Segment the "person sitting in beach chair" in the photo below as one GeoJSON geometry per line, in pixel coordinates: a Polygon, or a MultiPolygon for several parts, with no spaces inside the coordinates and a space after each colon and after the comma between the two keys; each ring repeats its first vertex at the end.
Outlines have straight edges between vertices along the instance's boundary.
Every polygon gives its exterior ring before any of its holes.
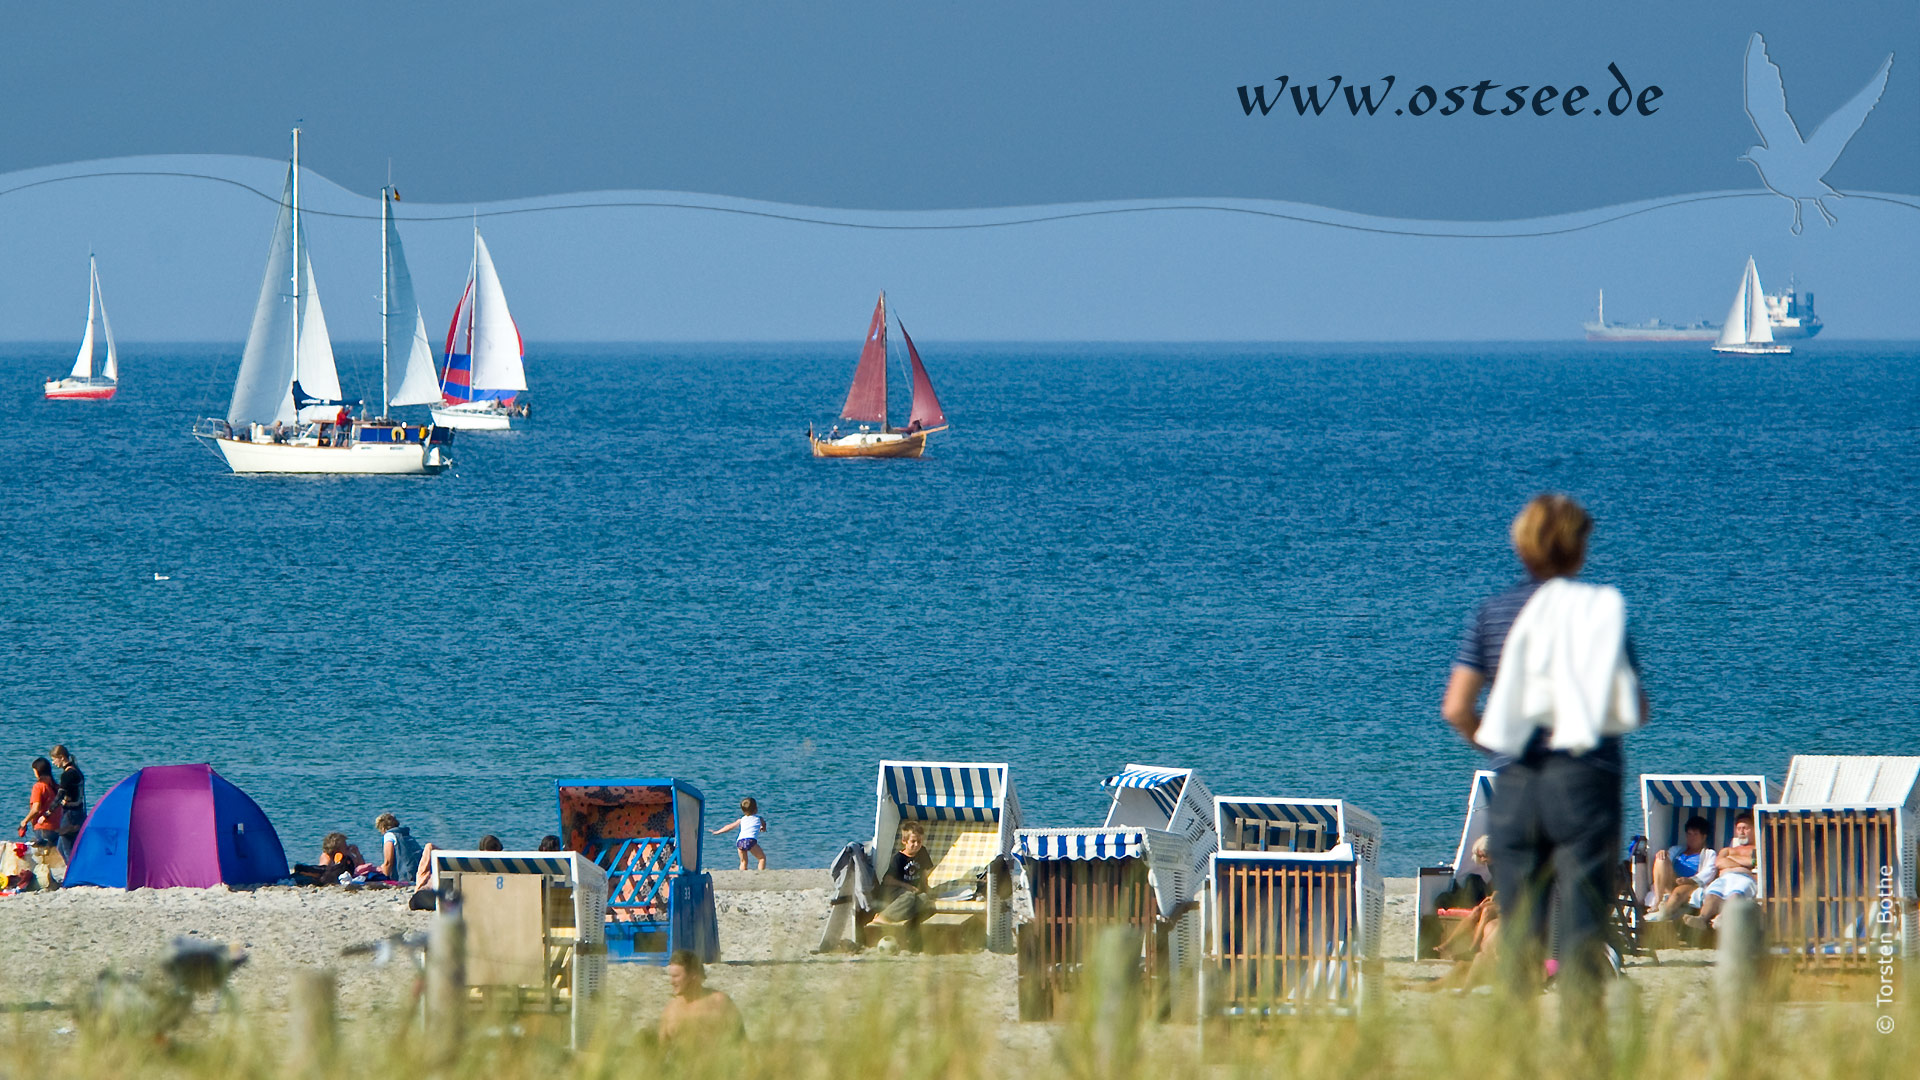
{"type": "MultiPolygon", "coordinates": [[[[1484,943],[1491,935],[1491,925],[1498,922],[1498,909],[1491,891],[1482,885],[1480,898],[1470,909],[1468,914],[1448,929],[1434,950],[1440,956],[1452,959],[1470,959],[1480,954],[1484,943]]],[[[1475,839],[1470,856],[1476,864],[1483,867],[1490,865],[1489,838],[1484,834],[1475,839]]],[[[1474,874],[1467,874],[1464,880],[1483,883],[1482,878],[1474,874]]]]}
{"type": "Polygon", "coordinates": [[[1694,892],[1710,884],[1717,875],[1715,851],[1706,845],[1711,824],[1706,818],[1695,815],[1684,824],[1684,842],[1654,853],[1651,870],[1653,893],[1651,900],[1652,911],[1646,916],[1647,921],[1657,922],[1673,918],[1691,898],[1694,892]]]}
{"type": "Polygon", "coordinates": [[[933,868],[933,860],[926,851],[924,826],[918,820],[906,820],[899,825],[899,850],[893,854],[889,867],[876,890],[876,898],[881,905],[874,919],[876,923],[906,926],[906,948],[917,952],[920,946],[920,924],[934,912],[934,900],[931,894],[929,878],[933,868]]]}
{"type": "Polygon", "coordinates": [[[1701,913],[1683,917],[1686,923],[1697,928],[1714,927],[1727,899],[1738,896],[1754,898],[1758,891],[1755,869],[1757,859],[1754,835],[1754,818],[1752,813],[1743,811],[1735,819],[1732,843],[1719,850],[1715,859],[1715,877],[1702,891],[1701,913]]]}

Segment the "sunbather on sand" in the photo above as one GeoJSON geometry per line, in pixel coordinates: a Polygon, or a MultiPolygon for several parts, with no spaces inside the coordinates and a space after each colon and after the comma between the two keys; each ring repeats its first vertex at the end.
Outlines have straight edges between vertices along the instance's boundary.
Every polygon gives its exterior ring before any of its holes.
{"type": "Polygon", "coordinates": [[[908,820],[900,824],[900,850],[893,854],[889,867],[876,892],[882,906],[874,921],[889,924],[904,924],[907,928],[905,945],[912,951],[920,948],[919,924],[934,912],[934,904],[928,879],[934,863],[924,847],[924,828],[918,821],[908,820]]]}
{"type": "Polygon", "coordinates": [[[1716,854],[1716,878],[1704,888],[1700,914],[1686,916],[1683,921],[1695,927],[1715,926],[1728,899],[1737,896],[1751,898],[1757,895],[1757,882],[1755,877],[1756,847],[1754,840],[1754,820],[1751,813],[1742,811],[1735,819],[1733,842],[1716,854]]]}
{"type": "Polygon", "coordinates": [[[706,987],[704,983],[704,966],[698,955],[690,950],[680,949],[671,953],[666,970],[674,993],[662,1010],[658,1035],[663,1043],[702,1046],[720,1040],[737,1040],[745,1037],[744,1023],[736,1005],[726,993],[706,987]]]}
{"type": "Polygon", "coordinates": [[[1710,884],[1717,876],[1716,853],[1705,845],[1711,825],[1705,818],[1695,815],[1684,825],[1684,843],[1654,854],[1651,870],[1653,883],[1653,910],[1646,918],[1654,922],[1670,919],[1681,910],[1695,891],[1710,884]]]}

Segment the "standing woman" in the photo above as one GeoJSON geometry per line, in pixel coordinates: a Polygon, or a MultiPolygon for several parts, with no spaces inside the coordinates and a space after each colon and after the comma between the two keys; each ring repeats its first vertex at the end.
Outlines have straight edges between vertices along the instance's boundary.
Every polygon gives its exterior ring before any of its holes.
{"type": "Polygon", "coordinates": [[[1556,884],[1562,896],[1561,971],[1563,1020],[1591,1035],[1603,1013],[1602,976],[1609,968],[1605,938],[1621,827],[1623,760],[1620,736],[1641,726],[1647,711],[1626,627],[1625,603],[1617,589],[1574,581],[1585,562],[1592,518],[1566,495],[1544,494],[1532,499],[1513,521],[1510,536],[1529,579],[1483,602],[1468,625],[1443,701],[1443,715],[1460,733],[1495,756],[1498,774],[1489,815],[1490,852],[1502,923],[1499,965],[1507,988],[1523,996],[1537,988],[1547,955],[1549,897],[1556,884]],[[1491,680],[1484,711],[1477,700],[1491,680]]]}
{"type": "Polygon", "coordinates": [[[30,829],[33,834],[32,842],[38,845],[52,845],[56,843],[58,822],[57,791],[50,762],[45,757],[35,757],[31,764],[34,780],[31,791],[29,812],[20,824],[18,835],[25,837],[30,829]]]}
{"type": "Polygon", "coordinates": [[[56,783],[60,814],[57,847],[64,860],[70,860],[75,839],[88,816],[84,790],[84,775],[64,744],[57,744],[49,751],[52,764],[59,770],[56,783]]]}

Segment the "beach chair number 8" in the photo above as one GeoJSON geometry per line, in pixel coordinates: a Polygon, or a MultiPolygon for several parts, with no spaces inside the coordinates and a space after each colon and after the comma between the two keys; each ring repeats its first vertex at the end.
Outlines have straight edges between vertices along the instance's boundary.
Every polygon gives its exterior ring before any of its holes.
{"type": "Polygon", "coordinates": [[[495,886],[497,890],[504,890],[504,875],[496,875],[495,886]]]}

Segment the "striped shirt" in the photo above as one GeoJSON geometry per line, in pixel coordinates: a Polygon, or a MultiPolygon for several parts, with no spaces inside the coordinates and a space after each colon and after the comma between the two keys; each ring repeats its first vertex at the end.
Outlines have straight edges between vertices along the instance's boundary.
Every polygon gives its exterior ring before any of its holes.
{"type": "MultiPolygon", "coordinates": [[[[1454,663],[1479,672],[1490,685],[1497,675],[1504,642],[1521,611],[1543,582],[1531,579],[1515,585],[1484,601],[1468,620],[1454,663]]],[[[1628,663],[1636,673],[1640,671],[1630,633],[1624,643],[1628,663]]]]}

